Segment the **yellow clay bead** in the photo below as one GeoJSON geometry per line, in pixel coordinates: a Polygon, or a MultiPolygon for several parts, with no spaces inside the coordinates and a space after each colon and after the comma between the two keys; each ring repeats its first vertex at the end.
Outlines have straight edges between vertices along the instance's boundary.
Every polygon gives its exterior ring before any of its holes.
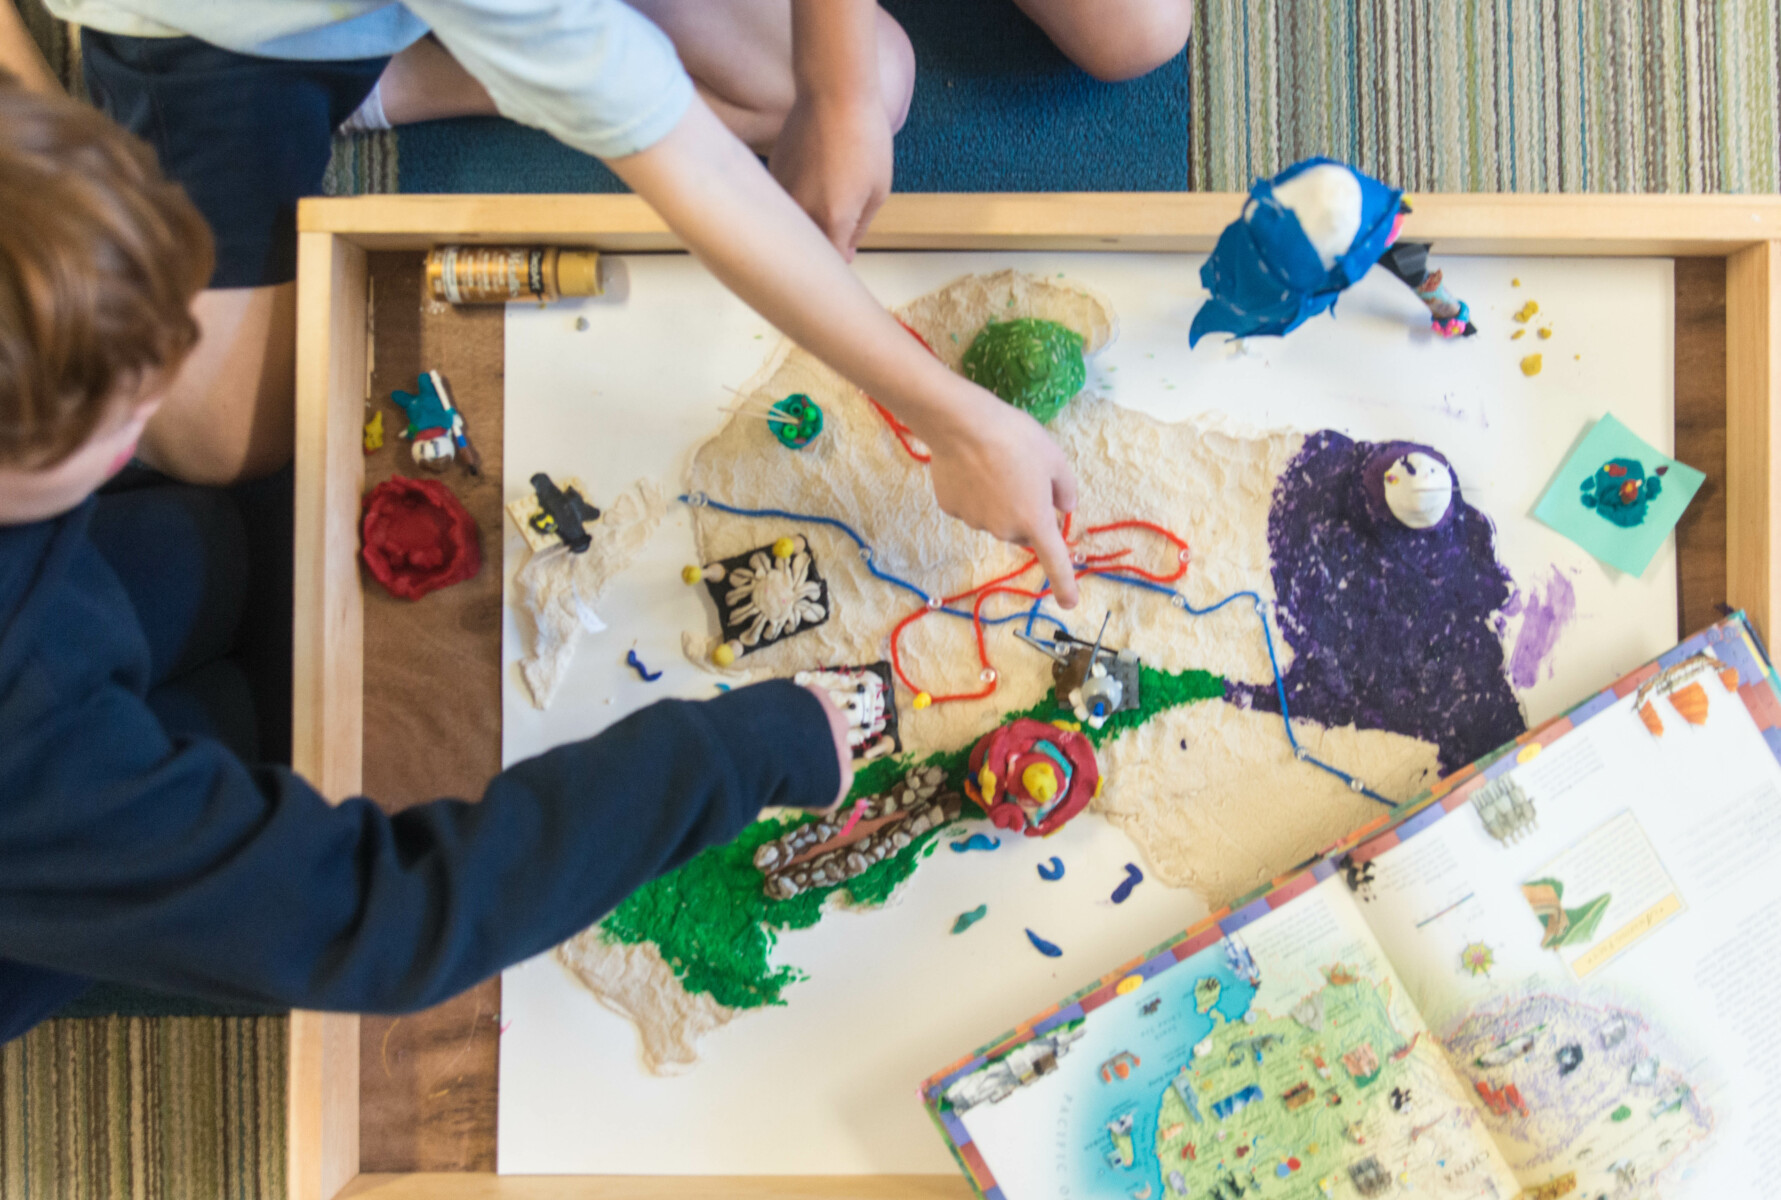
{"type": "Polygon", "coordinates": [[[1520,368],[1524,376],[1532,377],[1540,373],[1543,365],[1542,355],[1534,354],[1521,359],[1520,368]]]}
{"type": "Polygon", "coordinates": [[[1055,770],[1047,763],[1035,763],[1027,767],[1022,773],[1022,782],[1029,795],[1041,805],[1048,804],[1058,792],[1058,782],[1055,770]]]}
{"type": "Polygon", "coordinates": [[[795,553],[796,545],[793,539],[789,537],[782,537],[773,542],[772,553],[776,558],[785,559],[790,557],[795,553]]]}
{"type": "Polygon", "coordinates": [[[914,697],[912,703],[912,707],[917,710],[922,710],[931,706],[932,702],[932,698],[930,694],[925,691],[917,693],[914,697]]]}
{"type": "Polygon", "coordinates": [[[730,667],[735,661],[735,653],[727,643],[718,645],[712,652],[712,662],[721,667],[730,667]]]}
{"type": "Polygon", "coordinates": [[[703,578],[703,573],[700,567],[693,565],[684,566],[681,576],[684,583],[690,586],[699,584],[703,578]]]}

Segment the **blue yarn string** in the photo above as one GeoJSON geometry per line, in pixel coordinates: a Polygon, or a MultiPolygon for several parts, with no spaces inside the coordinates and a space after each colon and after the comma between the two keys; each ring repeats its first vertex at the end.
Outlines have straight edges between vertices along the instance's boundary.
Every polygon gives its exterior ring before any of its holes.
{"type": "MultiPolygon", "coordinates": [[[[1270,623],[1260,594],[1250,590],[1235,592],[1206,607],[1196,609],[1181,592],[1150,580],[1124,574],[1115,569],[1102,572],[1098,577],[1170,597],[1170,603],[1192,617],[1208,616],[1241,599],[1248,599],[1261,625],[1286,736],[1295,758],[1338,778],[1359,794],[1392,808],[1396,803],[1361,783],[1357,777],[1319,759],[1300,746],[1292,726],[1288,701],[1270,623]]],[[[924,604],[933,605],[932,597],[918,586],[879,568],[873,548],[853,528],[837,518],[773,509],[750,509],[725,504],[701,494],[681,495],[677,499],[694,507],[704,507],[735,516],[773,518],[823,525],[840,531],[856,543],[867,570],[876,578],[919,596],[924,604]]],[[[984,626],[998,626],[1024,618],[1029,637],[1036,619],[1049,620],[1060,632],[1070,633],[1066,622],[1041,610],[1042,596],[1032,606],[998,618],[979,618],[984,626]]],[[[943,606],[932,610],[966,620],[974,619],[971,612],[943,606]]]]}

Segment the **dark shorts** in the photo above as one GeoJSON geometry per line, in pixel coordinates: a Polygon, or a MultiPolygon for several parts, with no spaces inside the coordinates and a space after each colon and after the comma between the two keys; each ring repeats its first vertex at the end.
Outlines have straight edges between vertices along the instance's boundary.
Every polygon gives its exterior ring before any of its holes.
{"type": "Polygon", "coordinates": [[[388,62],[386,58],[323,62],[279,60],[238,54],[192,38],[137,38],[88,30],[82,32],[83,71],[89,91],[102,110],[153,148],[166,175],[183,186],[216,235],[216,262],[211,288],[253,287],[289,282],[295,278],[297,200],[319,193],[329,159],[333,131],[360,106],[388,62]]]}

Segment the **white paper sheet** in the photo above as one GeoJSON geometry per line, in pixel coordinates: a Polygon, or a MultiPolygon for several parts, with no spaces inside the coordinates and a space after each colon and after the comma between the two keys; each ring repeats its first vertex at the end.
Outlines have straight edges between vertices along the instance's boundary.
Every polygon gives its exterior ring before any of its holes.
{"type": "MultiPolygon", "coordinates": [[[[783,938],[778,957],[809,971],[785,1007],[748,1014],[706,1040],[702,1063],[681,1078],[651,1078],[637,1066],[636,1035],[546,955],[504,974],[499,1169],[512,1173],[921,1173],[954,1169],[914,1096],[918,1081],[1071,990],[1175,933],[1205,913],[1195,897],[1147,883],[1116,911],[1106,897],[1135,849],[1101,820],[1085,816],[1055,838],[988,855],[937,852],[890,911],[838,916],[783,938]],[[1034,863],[1057,853],[1070,864],[1063,882],[1033,890],[1034,863]],[[991,914],[966,938],[946,934],[955,914],[987,901],[991,914]],[[1067,949],[1062,959],[1040,958],[1020,934],[1029,924],[1067,949]]],[[[881,301],[898,305],[967,272],[1011,267],[1077,279],[1110,297],[1122,323],[1118,340],[1091,367],[1091,384],[1121,403],[1166,419],[1215,410],[1253,427],[1335,428],[1358,438],[1424,440],[1450,457],[1470,501],[1497,522],[1499,555],[1524,589],[1562,570],[1575,588],[1578,617],[1523,700],[1531,721],[1548,717],[1676,642],[1676,580],[1673,542],[1639,580],[1616,574],[1527,514],[1586,424],[1609,410],[1662,451],[1673,447],[1673,281],[1670,261],[1441,258],[1451,289],[1471,303],[1483,333],[1461,344],[1441,343],[1426,332],[1426,310],[1397,282],[1375,271],[1340,302],[1335,318],[1318,318],[1286,339],[1251,339],[1240,354],[1212,339],[1189,352],[1186,331],[1199,302],[1198,255],[1027,254],[862,254],[857,269],[881,301]],[[1532,297],[1555,334],[1510,342],[1511,313],[1532,297]],[[1516,364],[1537,351],[1546,369],[1527,379],[1516,364]]],[[[613,260],[618,277],[608,296],[539,308],[511,305],[506,320],[506,493],[514,499],[536,470],[586,479],[598,504],[643,474],[676,489],[695,448],[726,419],[718,408],[771,354],[779,335],[683,255],[644,255],[613,260]]],[[[711,696],[712,680],[681,658],[680,631],[706,627],[700,599],[678,579],[694,550],[685,512],[673,512],[634,566],[611,587],[601,612],[609,631],[586,639],[550,711],[535,710],[515,667],[522,642],[510,588],[526,546],[505,530],[504,762],[601,730],[629,710],[667,695],[711,696]],[[623,663],[632,646],[664,679],[646,686],[623,663]]]]}

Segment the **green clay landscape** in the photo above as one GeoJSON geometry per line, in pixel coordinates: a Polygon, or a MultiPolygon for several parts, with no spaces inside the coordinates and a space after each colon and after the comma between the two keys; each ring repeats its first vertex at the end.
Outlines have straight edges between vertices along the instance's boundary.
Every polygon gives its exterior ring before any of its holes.
{"type": "MultiPolygon", "coordinates": [[[[938,845],[945,827],[928,830],[904,848],[839,886],[809,889],[787,900],[772,901],[763,893],[761,872],[752,865],[756,849],[796,825],[817,819],[813,814],[754,822],[729,844],[705,850],[682,867],[639,888],[600,924],[603,935],[624,944],[653,943],[688,992],[705,994],[726,1007],[744,1009],[783,1004],[784,989],[807,977],[794,966],[772,964],[771,953],[780,931],[810,928],[821,919],[831,894],[846,892],[855,906],[868,907],[884,903],[938,845]]],[[[1115,713],[1099,730],[1086,727],[1082,731],[1097,747],[1165,711],[1189,703],[1224,697],[1225,680],[1200,669],[1171,674],[1141,666],[1140,706],[1115,713]]],[[[848,800],[885,792],[914,767],[937,764],[945,770],[948,787],[962,791],[970,745],[914,759],[879,759],[858,770],[848,800]]],[[[1054,694],[1037,705],[1006,717],[1050,720],[1059,713],[1054,694]]]]}

